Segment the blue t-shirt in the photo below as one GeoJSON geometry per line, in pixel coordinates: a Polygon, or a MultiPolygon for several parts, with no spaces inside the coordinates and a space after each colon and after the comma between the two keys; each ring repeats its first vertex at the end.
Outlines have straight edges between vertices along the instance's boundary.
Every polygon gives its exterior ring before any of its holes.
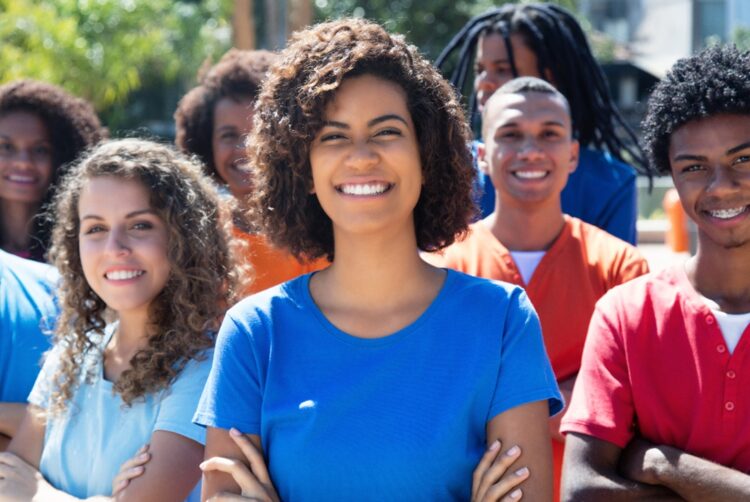
{"type": "MultiPolygon", "coordinates": [[[[130,408],[125,406],[119,394],[113,393],[113,383],[104,379],[102,357],[96,350],[86,355],[85,367],[94,369],[92,382],[85,382],[85,369],[81,376],[81,382],[62,415],[49,418],[46,427],[44,444],[39,469],[43,476],[56,488],[79,498],[111,494],[112,481],[125,461],[133,457],[139,448],[150,441],[154,431],[161,430],[176,433],[205,445],[205,429],[192,423],[192,417],[211,365],[212,351],[207,351],[201,361],[191,360],[167,389],[135,401],[130,408]]],[[[55,348],[46,361],[28,400],[39,407],[47,408],[52,380],[59,362],[59,350],[55,348]]],[[[105,347],[112,335],[114,325],[109,325],[99,347],[105,347]]],[[[188,500],[200,500],[199,489],[195,489],[188,500]]]]}
{"type": "Polygon", "coordinates": [[[542,341],[537,315],[521,288],[448,270],[446,280],[436,299],[414,323],[389,336],[373,339],[357,338],[339,330],[322,314],[309,293],[309,274],[245,299],[228,312],[218,336],[215,360],[194,420],[199,424],[260,435],[273,482],[282,500],[469,500],[472,472],[486,448],[486,423],[498,414],[524,403],[548,399],[551,414],[561,410],[562,402],[542,341]]]}
{"type": "Polygon", "coordinates": [[[20,258],[0,250],[0,402],[25,402],[40,370],[42,354],[50,347],[51,337],[58,311],[54,298],[54,294],[58,277],[57,270],[48,265],[20,258]]]}
{"type": "MultiPolygon", "coordinates": [[[[635,245],[637,238],[636,224],[637,210],[636,173],[632,167],[614,158],[608,153],[581,147],[578,166],[570,176],[561,196],[562,213],[571,215],[596,226],[625,241],[635,245]]],[[[495,204],[495,191],[489,176],[479,171],[477,181],[478,201],[483,218],[493,213],[495,204]]],[[[476,141],[471,146],[476,158],[476,141]]]]}

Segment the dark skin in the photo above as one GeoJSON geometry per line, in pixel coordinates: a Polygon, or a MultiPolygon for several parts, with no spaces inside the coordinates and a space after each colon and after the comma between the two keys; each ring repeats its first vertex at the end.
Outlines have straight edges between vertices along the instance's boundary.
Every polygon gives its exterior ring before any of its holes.
{"type": "MultiPolygon", "coordinates": [[[[703,296],[716,302],[722,311],[732,314],[750,312],[750,135],[750,115],[721,114],[684,124],[671,135],[669,153],[673,179],[686,213],[698,226],[698,251],[684,266],[687,276],[694,289],[703,296]]],[[[696,456],[671,446],[651,443],[638,435],[623,449],[611,443],[587,435],[571,433],[567,436],[563,474],[563,500],[597,500],[605,497],[608,502],[631,500],[653,500],[726,501],[747,500],[750,496],[750,475],[696,456]]]]}

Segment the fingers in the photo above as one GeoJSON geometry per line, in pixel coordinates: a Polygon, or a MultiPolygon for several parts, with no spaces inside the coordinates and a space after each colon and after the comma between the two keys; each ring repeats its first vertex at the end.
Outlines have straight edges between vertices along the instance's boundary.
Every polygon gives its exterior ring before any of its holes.
{"type": "Polygon", "coordinates": [[[265,461],[259,449],[250,441],[248,437],[233,427],[230,431],[230,435],[241,450],[250,464],[250,469],[260,483],[267,485],[271,483],[270,478],[265,461]]]}
{"type": "Polygon", "coordinates": [[[252,493],[261,494],[265,492],[264,488],[256,477],[243,463],[237,460],[220,457],[213,457],[201,463],[200,467],[203,472],[218,471],[231,475],[242,491],[243,495],[252,493]]]}
{"type": "Polygon", "coordinates": [[[492,442],[485,452],[477,466],[473,472],[472,479],[472,500],[478,500],[477,496],[479,487],[487,471],[492,464],[499,453],[501,445],[500,441],[496,439],[496,440],[492,442]]]}
{"type": "Polygon", "coordinates": [[[123,463],[118,473],[112,483],[112,495],[114,496],[127,487],[131,480],[142,475],[145,471],[145,465],[150,459],[150,454],[148,451],[149,446],[147,443],[137,451],[134,457],[123,463]]]}
{"type": "Polygon", "coordinates": [[[518,446],[514,446],[500,455],[495,451],[495,457],[492,463],[487,467],[483,473],[475,494],[475,500],[482,501],[518,500],[521,495],[520,490],[512,490],[518,485],[530,476],[528,468],[522,467],[511,471],[511,467],[521,455],[521,451],[518,446]]]}

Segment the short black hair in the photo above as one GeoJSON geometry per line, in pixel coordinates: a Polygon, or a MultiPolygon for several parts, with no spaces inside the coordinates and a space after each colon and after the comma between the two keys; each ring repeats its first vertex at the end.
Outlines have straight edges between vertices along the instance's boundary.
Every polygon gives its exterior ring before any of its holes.
{"type": "Polygon", "coordinates": [[[654,88],[648,103],[648,112],[642,124],[645,148],[652,166],[661,174],[671,174],[668,151],[672,133],[687,123],[723,113],[750,115],[750,53],[738,50],[734,45],[716,45],[703,50],[697,54],[677,61],[662,81],[654,88]]]}

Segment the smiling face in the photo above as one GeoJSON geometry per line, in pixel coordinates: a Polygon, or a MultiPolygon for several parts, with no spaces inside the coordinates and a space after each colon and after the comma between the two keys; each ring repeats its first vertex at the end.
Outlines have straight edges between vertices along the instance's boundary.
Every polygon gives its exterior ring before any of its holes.
{"type": "Polygon", "coordinates": [[[559,203],[561,193],[571,172],[576,169],[578,158],[578,144],[571,136],[571,121],[566,104],[561,97],[555,94],[530,91],[521,93],[495,95],[488,103],[483,120],[483,131],[486,141],[484,148],[480,150],[480,156],[487,166],[493,184],[503,204],[520,204],[559,203]]]}
{"type": "Polygon", "coordinates": [[[219,100],[214,107],[214,118],[212,136],[213,161],[217,174],[228,187],[233,196],[238,198],[248,194],[252,191],[252,183],[246,167],[245,139],[252,129],[254,100],[248,99],[236,100],[230,97],[226,97],[219,100]]]}
{"type": "Polygon", "coordinates": [[[109,307],[120,315],[147,314],[149,305],[163,289],[170,275],[170,264],[167,253],[168,233],[164,221],[151,209],[148,190],[139,182],[108,176],[91,178],[81,191],[78,207],[80,222],[79,245],[81,263],[85,278],[92,289],[109,307]]]}
{"type": "Polygon", "coordinates": [[[325,124],[313,140],[310,149],[310,163],[312,168],[313,190],[326,214],[332,219],[335,235],[339,232],[363,233],[376,231],[389,226],[405,226],[414,235],[413,211],[418,201],[422,182],[421,164],[415,128],[408,109],[405,92],[398,84],[370,75],[365,75],[345,79],[324,111],[325,124]]]}
{"type": "Polygon", "coordinates": [[[750,244],[750,115],[720,114],[682,125],[670,137],[669,156],[673,180],[687,215],[697,224],[701,245],[713,244],[723,248],[735,248],[750,244]]]}
{"type": "Polygon", "coordinates": [[[43,121],[36,114],[20,111],[0,115],[0,199],[29,204],[39,204],[45,196],[51,182],[53,169],[52,147],[48,131],[43,121]]]}
{"type": "MultiPolygon", "coordinates": [[[[502,36],[498,33],[490,33],[480,37],[477,46],[477,54],[475,60],[475,75],[474,88],[476,93],[478,109],[481,113],[487,101],[494,92],[505,83],[514,78],[509,56],[502,36]]],[[[540,77],[538,67],[538,60],[536,55],[528,46],[520,34],[512,34],[510,38],[514,61],[518,76],[540,77]]]]}

